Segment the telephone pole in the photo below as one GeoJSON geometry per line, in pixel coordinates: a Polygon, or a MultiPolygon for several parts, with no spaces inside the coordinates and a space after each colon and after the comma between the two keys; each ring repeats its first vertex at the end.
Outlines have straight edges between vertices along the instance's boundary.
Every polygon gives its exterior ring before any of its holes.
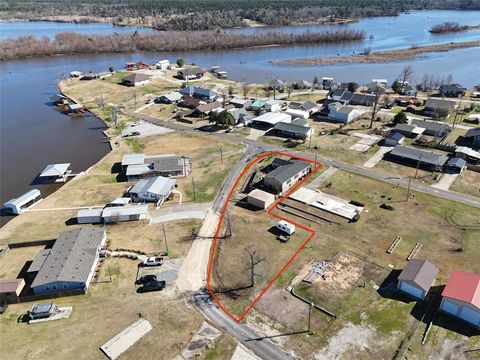
{"type": "Polygon", "coordinates": [[[310,335],[314,334],[313,333],[311,329],[311,318],[313,307],[314,305],[312,301],[309,305],[309,309],[308,322],[308,334],[310,335]]]}
{"type": "Polygon", "coordinates": [[[223,147],[220,147],[220,150],[221,162],[223,165],[223,147]]]}
{"type": "Polygon", "coordinates": [[[195,185],[193,173],[192,176],[192,186],[193,200],[196,201],[195,185]]]}
{"type": "Polygon", "coordinates": [[[162,228],[164,236],[165,247],[166,251],[166,255],[167,257],[169,253],[167,239],[165,228],[165,225],[163,224],[162,223],[162,228]]]}

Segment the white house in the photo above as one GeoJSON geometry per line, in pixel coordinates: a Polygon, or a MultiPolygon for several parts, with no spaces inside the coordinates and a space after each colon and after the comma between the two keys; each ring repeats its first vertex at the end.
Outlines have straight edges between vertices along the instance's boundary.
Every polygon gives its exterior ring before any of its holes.
{"type": "Polygon", "coordinates": [[[480,275],[461,271],[453,272],[446,285],[442,293],[442,299],[440,307],[441,311],[447,314],[460,319],[472,325],[478,329],[480,329],[480,275]]]}
{"type": "Polygon", "coordinates": [[[145,202],[154,202],[158,204],[162,204],[170,195],[176,183],[176,180],[169,178],[159,176],[151,178],[139,180],[129,191],[130,195],[134,201],[145,202]]]}
{"type": "Polygon", "coordinates": [[[170,65],[169,60],[165,59],[163,60],[161,60],[156,63],[155,66],[157,69],[162,70],[164,71],[168,69],[170,65]]]}
{"type": "Polygon", "coordinates": [[[123,79],[123,84],[127,86],[134,86],[132,87],[142,86],[147,84],[151,81],[151,77],[141,73],[132,73],[123,79]]]}
{"type": "Polygon", "coordinates": [[[328,116],[329,120],[337,122],[348,123],[353,121],[357,119],[363,115],[364,111],[355,108],[350,106],[344,105],[337,103],[330,103],[329,106],[329,111],[330,111],[328,116]]]}
{"type": "Polygon", "coordinates": [[[281,107],[281,102],[277,100],[271,99],[272,100],[267,100],[264,107],[266,111],[275,112],[280,111],[281,107]]]}

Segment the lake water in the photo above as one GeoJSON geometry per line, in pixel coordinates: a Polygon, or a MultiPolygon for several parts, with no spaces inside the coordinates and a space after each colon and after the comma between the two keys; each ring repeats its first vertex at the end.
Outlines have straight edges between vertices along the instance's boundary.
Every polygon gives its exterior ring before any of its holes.
{"type": "MultiPolygon", "coordinates": [[[[375,39],[362,42],[306,46],[258,48],[252,49],[199,52],[119,54],[97,55],[82,55],[20,60],[0,63],[1,104],[0,109],[0,164],[1,180],[0,204],[32,188],[31,182],[46,164],[57,162],[71,162],[74,172],[85,170],[108,152],[108,146],[103,142],[101,133],[102,123],[94,117],[70,118],[55,111],[49,104],[50,96],[57,92],[56,83],[61,73],[74,70],[87,71],[106,71],[109,67],[122,68],[126,62],[142,60],[150,64],[164,58],[174,61],[179,57],[205,67],[219,65],[235,80],[251,82],[264,82],[278,77],[286,80],[311,79],[315,77],[331,76],[341,82],[352,81],[365,84],[373,78],[385,78],[392,82],[406,64],[414,68],[414,77],[418,79],[425,73],[445,76],[452,74],[454,81],[469,87],[480,83],[480,48],[470,48],[441,53],[428,54],[425,58],[410,61],[384,64],[343,64],[307,67],[301,67],[271,64],[269,60],[281,60],[314,56],[330,56],[350,54],[368,47],[375,49],[389,49],[454,41],[480,40],[480,31],[473,31],[435,36],[427,32],[431,25],[448,20],[471,25],[478,23],[480,12],[438,11],[425,11],[391,17],[365,19],[357,23],[344,26],[359,29],[364,29],[368,35],[373,34],[375,39]]],[[[129,31],[128,27],[116,27],[106,24],[77,24],[28,22],[35,34],[41,34],[40,28],[48,25],[43,34],[50,36],[67,29],[85,33],[112,33],[119,30],[129,31]]],[[[276,31],[313,31],[330,27],[323,25],[277,28],[276,31]]],[[[22,28],[16,23],[2,23],[0,27],[0,33],[8,32],[15,35],[15,28],[22,28]]],[[[259,32],[273,29],[257,28],[228,30],[234,32],[259,32]]],[[[48,193],[51,188],[40,188],[42,192],[48,193]]],[[[17,35],[25,35],[24,31],[18,31],[17,35]]]]}

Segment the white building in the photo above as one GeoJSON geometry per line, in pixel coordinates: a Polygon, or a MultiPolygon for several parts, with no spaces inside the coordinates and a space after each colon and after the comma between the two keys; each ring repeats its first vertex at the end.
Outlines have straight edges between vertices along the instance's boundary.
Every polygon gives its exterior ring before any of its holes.
{"type": "Polygon", "coordinates": [[[276,112],[281,110],[281,102],[277,100],[271,99],[272,100],[267,100],[265,103],[265,110],[271,112],[276,112]]]}
{"type": "Polygon", "coordinates": [[[254,118],[251,120],[254,122],[260,123],[264,125],[268,125],[273,126],[279,122],[283,122],[290,123],[292,118],[291,115],[283,113],[275,112],[269,112],[254,118]]]}
{"type": "Polygon", "coordinates": [[[169,178],[159,176],[151,178],[139,180],[129,191],[130,195],[134,201],[143,202],[154,202],[158,205],[162,204],[170,195],[176,184],[176,180],[169,178]]]}
{"type": "Polygon", "coordinates": [[[43,181],[54,182],[65,182],[72,171],[70,167],[72,165],[69,163],[60,163],[58,164],[51,164],[47,165],[45,169],[39,174],[39,178],[43,181]]]}
{"type": "Polygon", "coordinates": [[[115,206],[105,207],[102,212],[103,221],[106,223],[113,223],[117,222],[130,221],[143,220],[148,218],[148,204],[130,204],[132,205],[119,206],[115,206]]]}
{"type": "Polygon", "coordinates": [[[5,207],[9,213],[17,215],[22,214],[22,212],[32,205],[41,197],[41,192],[37,189],[32,189],[19,197],[14,199],[10,200],[4,204],[5,207]]]}
{"type": "Polygon", "coordinates": [[[272,194],[259,189],[254,189],[248,194],[247,199],[248,204],[260,209],[267,209],[275,200],[275,196],[272,194]]]}
{"type": "Polygon", "coordinates": [[[167,71],[170,65],[169,60],[165,59],[163,60],[161,60],[156,63],[155,66],[157,69],[165,71],[166,69],[167,71]]]}
{"type": "Polygon", "coordinates": [[[328,115],[329,120],[337,122],[348,123],[353,121],[357,119],[363,115],[364,111],[355,108],[350,106],[342,105],[338,103],[330,103],[329,106],[329,117],[328,115]]]}

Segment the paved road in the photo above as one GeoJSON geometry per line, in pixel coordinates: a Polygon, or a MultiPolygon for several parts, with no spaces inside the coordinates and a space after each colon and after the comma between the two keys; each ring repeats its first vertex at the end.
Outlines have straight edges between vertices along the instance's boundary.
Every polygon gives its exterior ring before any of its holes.
{"type": "MultiPolygon", "coordinates": [[[[285,148],[267,144],[257,141],[238,137],[223,133],[209,133],[210,136],[245,144],[257,151],[272,151],[274,150],[286,152],[321,162],[327,165],[335,167],[343,170],[400,186],[406,188],[408,187],[408,179],[392,177],[387,175],[376,172],[372,169],[368,169],[333,159],[328,158],[310,153],[304,153],[285,148]]],[[[480,207],[480,199],[459,193],[439,189],[413,182],[409,185],[413,190],[440,197],[445,199],[460,202],[475,207],[480,207]]],[[[182,131],[197,132],[199,130],[177,123],[173,123],[142,115],[144,120],[153,122],[163,126],[182,131]]],[[[131,114],[135,116],[138,114],[131,114]]]]}
{"type": "Polygon", "coordinates": [[[280,348],[267,339],[258,334],[247,326],[236,322],[227,315],[216,305],[208,292],[205,290],[194,294],[194,300],[196,305],[205,316],[210,319],[226,332],[235,338],[259,357],[264,360],[292,360],[294,357],[286,353],[280,348]]]}

